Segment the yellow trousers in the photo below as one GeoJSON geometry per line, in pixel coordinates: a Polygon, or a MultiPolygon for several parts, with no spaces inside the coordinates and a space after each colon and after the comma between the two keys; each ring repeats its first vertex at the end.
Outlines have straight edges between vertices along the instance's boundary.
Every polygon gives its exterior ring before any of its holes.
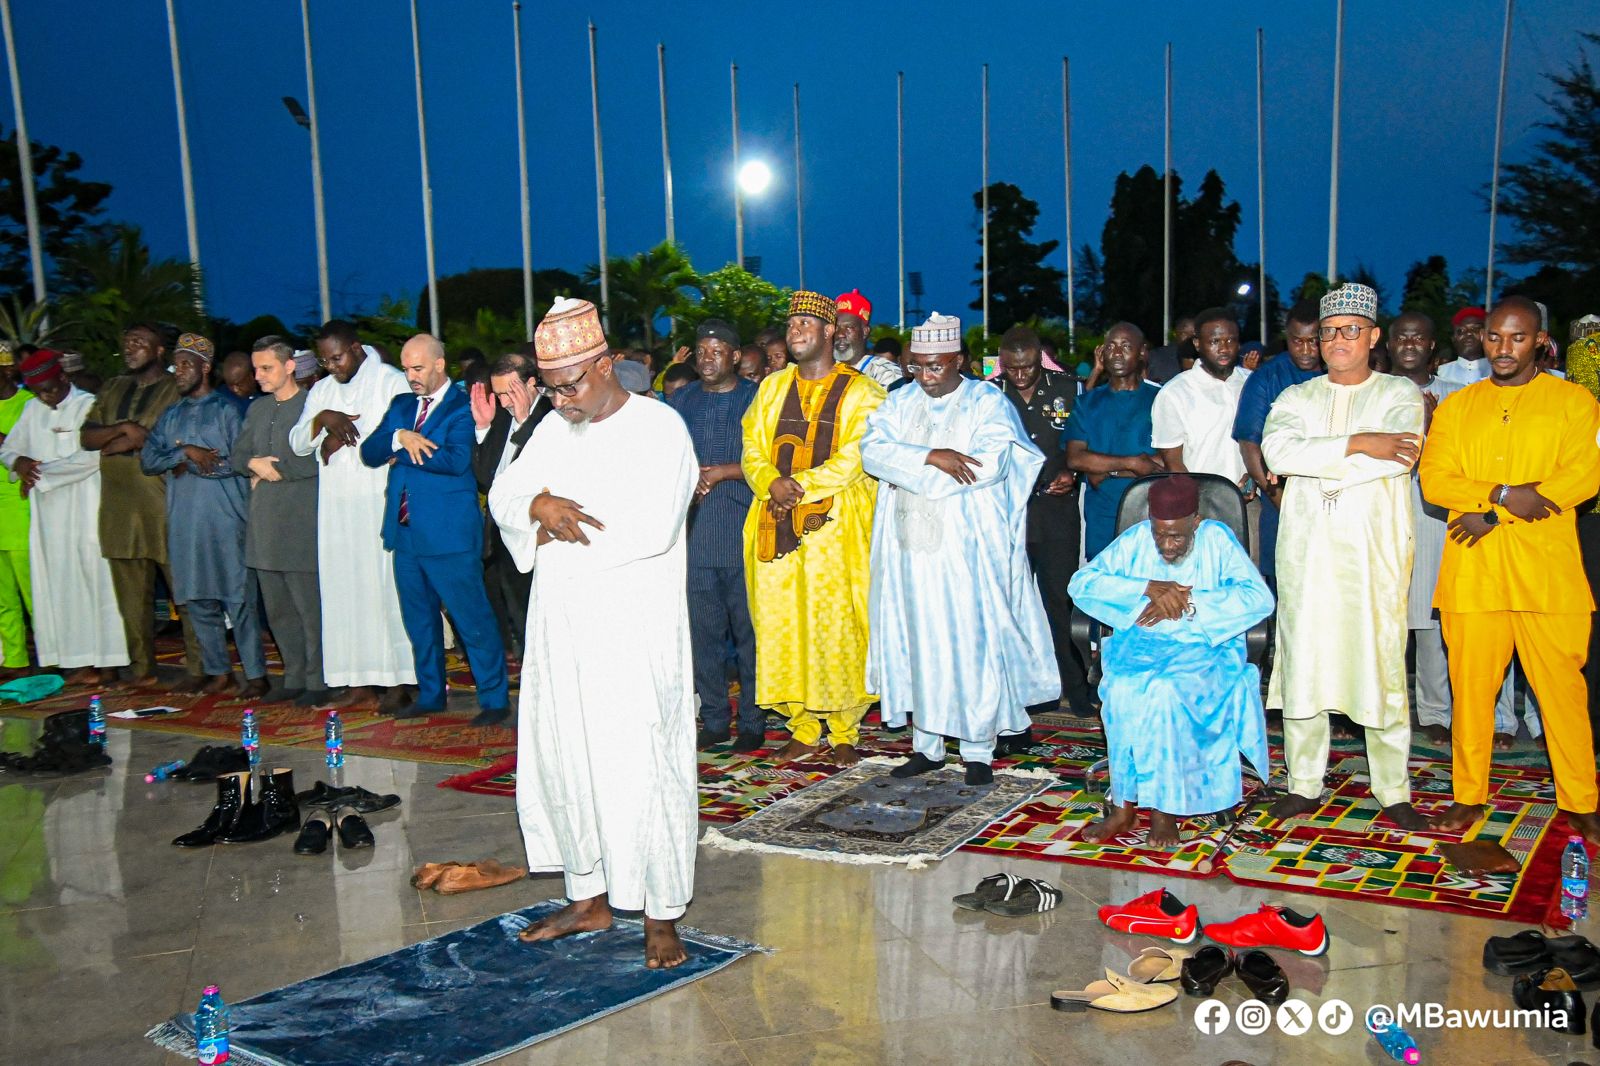
{"type": "Polygon", "coordinates": [[[1538,701],[1560,809],[1576,813],[1592,813],[1597,807],[1596,765],[1583,668],[1588,652],[1591,621],[1590,614],[1552,614],[1518,611],[1476,612],[1468,613],[1441,611],[1441,628],[1449,650],[1449,669],[1454,705],[1452,719],[1454,800],[1463,804],[1483,804],[1487,801],[1495,703],[1514,651],[1517,655],[1538,701]]]}
{"type": "Polygon", "coordinates": [[[821,740],[823,723],[826,722],[831,746],[855,745],[859,742],[860,724],[871,704],[839,710],[812,710],[796,703],[779,704],[774,708],[787,717],[787,726],[794,740],[807,745],[817,745],[821,740]]]}

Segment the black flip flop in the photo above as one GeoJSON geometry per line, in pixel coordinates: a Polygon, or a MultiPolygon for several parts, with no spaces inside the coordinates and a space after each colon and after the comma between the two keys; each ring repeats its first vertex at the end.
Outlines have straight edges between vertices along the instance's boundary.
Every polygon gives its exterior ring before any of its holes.
{"type": "Polygon", "coordinates": [[[1024,879],[1016,875],[1005,873],[996,873],[983,878],[971,892],[963,893],[952,897],[952,901],[957,907],[973,911],[983,911],[987,902],[1009,899],[1024,879]]]}
{"type": "Polygon", "coordinates": [[[1063,897],[1062,891],[1046,881],[1032,878],[1022,880],[1008,898],[1000,900],[992,900],[985,903],[983,909],[989,913],[1011,917],[1040,913],[1054,909],[1063,897]]]}

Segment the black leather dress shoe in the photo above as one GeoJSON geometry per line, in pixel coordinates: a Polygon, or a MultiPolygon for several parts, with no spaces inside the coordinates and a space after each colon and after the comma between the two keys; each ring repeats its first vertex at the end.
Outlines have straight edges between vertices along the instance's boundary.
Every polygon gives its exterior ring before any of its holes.
{"type": "Polygon", "coordinates": [[[1528,973],[1549,967],[1553,961],[1547,941],[1540,931],[1529,929],[1507,937],[1491,937],[1486,940],[1483,950],[1483,966],[1491,972],[1503,976],[1510,976],[1528,973]]]}
{"type": "Polygon", "coordinates": [[[511,714],[509,706],[496,709],[484,709],[469,723],[472,728],[482,728],[505,725],[509,722],[511,714]]]}
{"type": "Polygon", "coordinates": [[[1570,975],[1561,967],[1551,967],[1537,972],[1516,977],[1512,987],[1513,1002],[1521,1009],[1538,1011],[1546,1015],[1546,1027],[1570,1035],[1583,1035],[1586,1030],[1586,1010],[1582,997],[1570,975]]]}
{"type": "Polygon", "coordinates": [[[254,806],[243,813],[230,831],[218,838],[220,843],[239,844],[260,842],[299,828],[301,819],[293,788],[292,770],[278,767],[265,777],[260,796],[254,806]]]}
{"type": "Polygon", "coordinates": [[[1216,987],[1233,969],[1233,960],[1227,950],[1208,944],[1182,963],[1180,979],[1184,991],[1190,996],[1211,997],[1216,987]]]}
{"type": "Polygon", "coordinates": [[[317,855],[325,852],[332,834],[331,822],[327,813],[319,811],[308,818],[301,830],[293,846],[293,853],[303,855],[317,855]]]}
{"type": "Polygon", "coordinates": [[[214,806],[201,826],[174,839],[172,845],[187,848],[210,846],[235,827],[241,816],[253,808],[250,800],[248,771],[221,775],[217,780],[218,797],[214,806]]]}
{"type": "Polygon", "coordinates": [[[296,802],[303,807],[329,807],[337,805],[341,797],[348,790],[332,788],[328,783],[318,780],[312,788],[296,794],[296,802]]]}
{"type": "Polygon", "coordinates": [[[217,779],[222,775],[249,770],[248,755],[241,746],[203,746],[185,766],[171,775],[170,779],[199,783],[208,783],[217,779]]]}
{"type": "Polygon", "coordinates": [[[336,827],[341,847],[348,849],[372,848],[375,844],[374,838],[366,821],[351,808],[341,808],[336,815],[336,827]]]}
{"type": "Polygon", "coordinates": [[[406,720],[424,717],[435,714],[441,714],[445,711],[443,707],[428,707],[413,701],[410,701],[399,707],[393,713],[392,717],[397,720],[406,720]]]}
{"type": "Polygon", "coordinates": [[[1580,934],[1546,939],[1553,964],[1565,970],[1579,988],[1592,988],[1600,983],[1600,949],[1580,934]]]}
{"type": "Polygon", "coordinates": [[[1250,990],[1254,998],[1269,1006],[1281,1004],[1288,996],[1289,986],[1286,976],[1273,958],[1263,950],[1251,950],[1236,960],[1234,965],[1235,971],[1250,990]]]}

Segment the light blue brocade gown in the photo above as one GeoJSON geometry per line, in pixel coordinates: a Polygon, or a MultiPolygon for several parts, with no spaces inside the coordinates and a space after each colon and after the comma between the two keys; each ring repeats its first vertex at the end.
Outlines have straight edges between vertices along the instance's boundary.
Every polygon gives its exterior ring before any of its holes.
{"type": "Polygon", "coordinates": [[[1242,546],[1225,524],[1201,521],[1190,554],[1171,566],[1158,553],[1148,520],[1128,529],[1074,575],[1069,587],[1074,602],[1088,614],[1116,630],[1101,643],[1103,720],[1107,741],[1112,795],[1116,803],[1130,802],[1176,816],[1216,812],[1238,803],[1242,794],[1240,752],[1264,780],[1269,770],[1259,669],[1247,661],[1244,633],[1273,610],[1273,597],[1242,546]],[[1144,589],[1150,580],[1168,580],[1192,587],[1193,616],[1144,628],[1134,623],[1148,602],[1144,589]]]}

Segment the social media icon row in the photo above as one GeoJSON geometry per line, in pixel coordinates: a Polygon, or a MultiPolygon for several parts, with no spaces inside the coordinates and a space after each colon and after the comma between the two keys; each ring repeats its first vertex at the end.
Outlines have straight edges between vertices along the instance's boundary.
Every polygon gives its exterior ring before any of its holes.
{"type": "Polygon", "coordinates": [[[1244,1035],[1260,1035],[1275,1024],[1284,1035],[1295,1036],[1303,1035],[1311,1029],[1313,1021],[1325,1034],[1337,1036],[1347,1032],[1353,1025],[1354,1013],[1344,1000],[1328,999],[1313,1011],[1312,1005],[1302,1000],[1290,999],[1279,1005],[1276,1010],[1257,1000],[1248,1000],[1233,1008],[1218,999],[1208,999],[1197,1006],[1194,1013],[1194,1024],[1199,1031],[1207,1035],[1215,1035],[1225,1032],[1231,1025],[1244,1035]]]}

